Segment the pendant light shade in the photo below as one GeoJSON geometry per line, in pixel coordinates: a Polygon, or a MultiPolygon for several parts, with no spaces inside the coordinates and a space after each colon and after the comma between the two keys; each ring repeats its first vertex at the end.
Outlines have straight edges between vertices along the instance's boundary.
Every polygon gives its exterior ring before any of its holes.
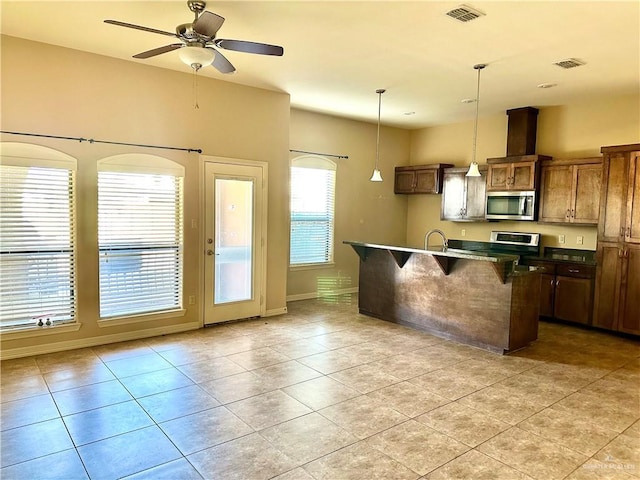
{"type": "Polygon", "coordinates": [[[382,94],[387,90],[383,89],[375,90],[379,97],[378,110],[377,137],[376,149],[376,153],[375,164],[373,174],[370,179],[370,181],[375,182],[382,182],[383,180],[378,166],[379,162],[379,147],[380,133],[381,111],[381,100],[382,94]]]}
{"type": "Polygon", "coordinates": [[[472,155],[472,161],[466,174],[466,176],[471,177],[480,177],[481,175],[478,168],[478,164],[476,160],[477,142],[478,121],[479,113],[480,87],[480,74],[481,70],[485,68],[487,64],[478,64],[472,67],[478,71],[477,80],[476,108],[475,120],[474,129],[473,146],[472,155]]]}

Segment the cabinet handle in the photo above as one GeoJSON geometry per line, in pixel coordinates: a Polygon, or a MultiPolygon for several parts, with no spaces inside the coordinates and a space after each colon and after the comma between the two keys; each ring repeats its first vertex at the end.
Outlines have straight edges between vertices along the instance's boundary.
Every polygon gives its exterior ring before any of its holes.
{"type": "Polygon", "coordinates": [[[631,227],[627,227],[626,232],[626,237],[631,237],[631,227]]]}
{"type": "Polygon", "coordinates": [[[619,249],[618,256],[620,258],[624,257],[623,256],[623,250],[621,249],[619,249]]]}
{"type": "Polygon", "coordinates": [[[575,211],[573,208],[571,211],[571,217],[574,218],[575,218],[575,211]]]}
{"type": "Polygon", "coordinates": [[[630,251],[626,248],[625,247],[623,257],[626,258],[628,258],[629,252],[630,251]]]}
{"type": "Polygon", "coordinates": [[[559,279],[556,279],[555,282],[555,286],[558,287],[559,283],[559,279]]]}
{"type": "Polygon", "coordinates": [[[623,237],[624,235],[624,227],[620,227],[620,237],[623,237]]]}
{"type": "Polygon", "coordinates": [[[579,269],[569,269],[567,270],[571,273],[579,273],[579,269]]]}

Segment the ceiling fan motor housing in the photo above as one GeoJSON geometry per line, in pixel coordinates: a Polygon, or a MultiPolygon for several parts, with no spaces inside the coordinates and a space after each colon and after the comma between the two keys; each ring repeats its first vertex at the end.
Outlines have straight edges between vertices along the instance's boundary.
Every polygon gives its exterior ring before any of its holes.
{"type": "Polygon", "coordinates": [[[179,37],[187,39],[198,39],[202,36],[195,31],[193,27],[193,23],[187,23],[176,26],[176,33],[179,37]]]}

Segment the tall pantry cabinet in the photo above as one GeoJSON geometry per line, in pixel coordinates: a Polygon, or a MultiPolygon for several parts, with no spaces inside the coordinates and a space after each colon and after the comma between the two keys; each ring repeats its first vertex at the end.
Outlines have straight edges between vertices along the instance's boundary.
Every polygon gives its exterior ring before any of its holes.
{"type": "Polygon", "coordinates": [[[603,174],[598,232],[596,290],[593,325],[600,327],[640,335],[640,144],[605,147],[602,147],[603,161],[603,174]]]}

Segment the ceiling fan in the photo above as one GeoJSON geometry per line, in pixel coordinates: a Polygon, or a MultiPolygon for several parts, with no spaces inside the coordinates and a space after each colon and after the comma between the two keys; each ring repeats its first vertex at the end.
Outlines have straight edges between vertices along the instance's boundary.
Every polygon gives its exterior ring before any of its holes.
{"type": "Polygon", "coordinates": [[[113,20],[104,20],[105,23],[154,33],[178,38],[182,42],[167,45],[136,54],[132,58],[145,59],[175,50],[180,49],[179,54],[182,61],[193,68],[197,72],[202,66],[211,65],[224,74],[233,73],[236,69],[216,48],[255,54],[281,56],[285,53],[281,46],[239,40],[219,39],[215,36],[225,21],[223,17],[205,10],[206,2],[199,0],[188,0],[187,4],[190,10],[195,14],[194,22],[177,25],[175,33],[113,20]]]}

